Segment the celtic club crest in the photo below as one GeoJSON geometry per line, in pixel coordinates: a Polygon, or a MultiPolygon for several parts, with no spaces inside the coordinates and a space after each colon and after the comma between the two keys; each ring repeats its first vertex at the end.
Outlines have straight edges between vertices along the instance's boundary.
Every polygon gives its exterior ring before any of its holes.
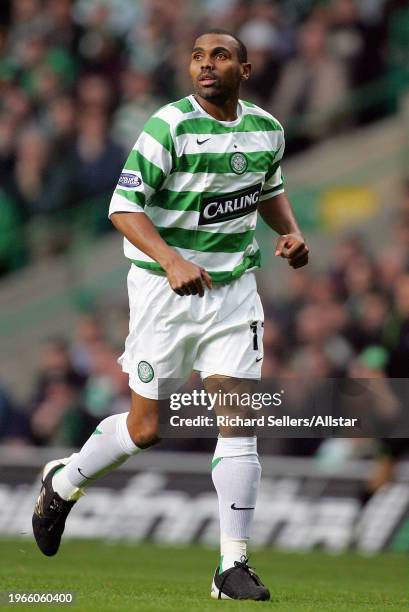
{"type": "Polygon", "coordinates": [[[152,366],[146,361],[140,361],[138,365],[138,375],[141,381],[145,383],[147,383],[151,382],[154,377],[154,371],[152,366]]]}
{"type": "Polygon", "coordinates": [[[246,171],[248,163],[246,158],[244,154],[238,152],[234,153],[233,153],[230,159],[230,165],[232,170],[237,174],[242,174],[246,171]]]}

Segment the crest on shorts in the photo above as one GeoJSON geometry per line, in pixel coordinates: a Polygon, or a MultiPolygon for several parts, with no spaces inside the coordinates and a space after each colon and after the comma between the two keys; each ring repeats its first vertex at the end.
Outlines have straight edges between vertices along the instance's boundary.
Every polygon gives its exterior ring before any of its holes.
{"type": "Polygon", "coordinates": [[[141,381],[145,383],[147,383],[151,382],[154,377],[154,371],[152,366],[146,361],[140,361],[138,365],[138,375],[141,381]]]}
{"type": "Polygon", "coordinates": [[[237,174],[243,174],[246,170],[248,165],[247,160],[244,154],[242,153],[236,152],[231,155],[230,160],[230,165],[232,170],[237,174]]]}

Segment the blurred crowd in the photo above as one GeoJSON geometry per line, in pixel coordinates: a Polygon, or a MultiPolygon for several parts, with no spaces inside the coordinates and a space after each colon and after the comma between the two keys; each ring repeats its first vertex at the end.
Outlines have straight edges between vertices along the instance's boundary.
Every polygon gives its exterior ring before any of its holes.
{"type": "Polygon", "coordinates": [[[387,111],[386,105],[376,103],[340,110],[347,93],[383,77],[388,71],[388,27],[390,15],[406,3],[399,0],[283,0],[174,0],[170,3],[158,0],[1,0],[0,12],[0,276],[38,258],[66,251],[83,238],[89,239],[110,229],[106,214],[107,202],[125,158],[148,116],[164,103],[191,93],[186,69],[194,37],[206,28],[225,27],[240,36],[248,48],[254,74],[241,94],[270,110],[287,126],[287,153],[291,154],[334,132],[378,117],[387,111]]]}
{"type": "MultiPolygon", "coordinates": [[[[378,379],[382,385],[381,411],[394,410],[394,401],[388,399],[387,381],[391,378],[409,378],[409,185],[403,189],[395,223],[393,240],[371,252],[360,235],[348,235],[339,240],[333,250],[326,270],[318,273],[308,268],[286,273],[287,295],[272,301],[262,296],[265,310],[263,378],[302,378],[310,381],[341,377],[378,379]]],[[[117,306],[115,326],[102,305],[93,312],[80,315],[73,341],[66,338],[49,338],[44,342],[36,381],[24,406],[18,406],[5,389],[0,387],[0,440],[16,444],[80,446],[102,418],[111,414],[129,411],[130,399],[127,375],[123,374],[117,362],[127,330],[128,320],[127,304],[117,306]],[[112,335],[115,327],[115,340],[112,335]]],[[[264,451],[309,454],[317,449],[319,441],[297,440],[263,440],[260,447],[264,451]]],[[[213,440],[164,441],[161,448],[212,449],[213,440]]]]}

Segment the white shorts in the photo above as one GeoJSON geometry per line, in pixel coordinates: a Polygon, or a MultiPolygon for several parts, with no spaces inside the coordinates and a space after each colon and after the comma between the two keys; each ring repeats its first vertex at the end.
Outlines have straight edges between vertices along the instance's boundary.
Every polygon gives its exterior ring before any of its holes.
{"type": "Polygon", "coordinates": [[[224,284],[215,284],[211,290],[205,289],[205,296],[179,296],[171,288],[166,277],[132,265],[128,275],[128,288],[130,308],[130,325],[124,353],[118,360],[124,372],[129,373],[129,385],[136,392],[145,397],[155,399],[165,399],[178,389],[190,376],[193,371],[198,371],[203,378],[212,375],[223,375],[237,378],[260,379],[263,356],[262,340],[264,315],[254,273],[246,273],[237,280],[224,284]]]}

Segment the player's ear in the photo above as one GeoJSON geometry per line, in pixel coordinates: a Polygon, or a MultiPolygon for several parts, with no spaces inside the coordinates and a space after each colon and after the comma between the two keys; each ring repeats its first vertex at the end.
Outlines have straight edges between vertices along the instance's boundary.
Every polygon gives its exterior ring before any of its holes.
{"type": "Polygon", "coordinates": [[[251,64],[249,63],[242,63],[241,66],[242,70],[241,71],[241,80],[244,81],[248,80],[250,76],[251,72],[251,64]]]}

